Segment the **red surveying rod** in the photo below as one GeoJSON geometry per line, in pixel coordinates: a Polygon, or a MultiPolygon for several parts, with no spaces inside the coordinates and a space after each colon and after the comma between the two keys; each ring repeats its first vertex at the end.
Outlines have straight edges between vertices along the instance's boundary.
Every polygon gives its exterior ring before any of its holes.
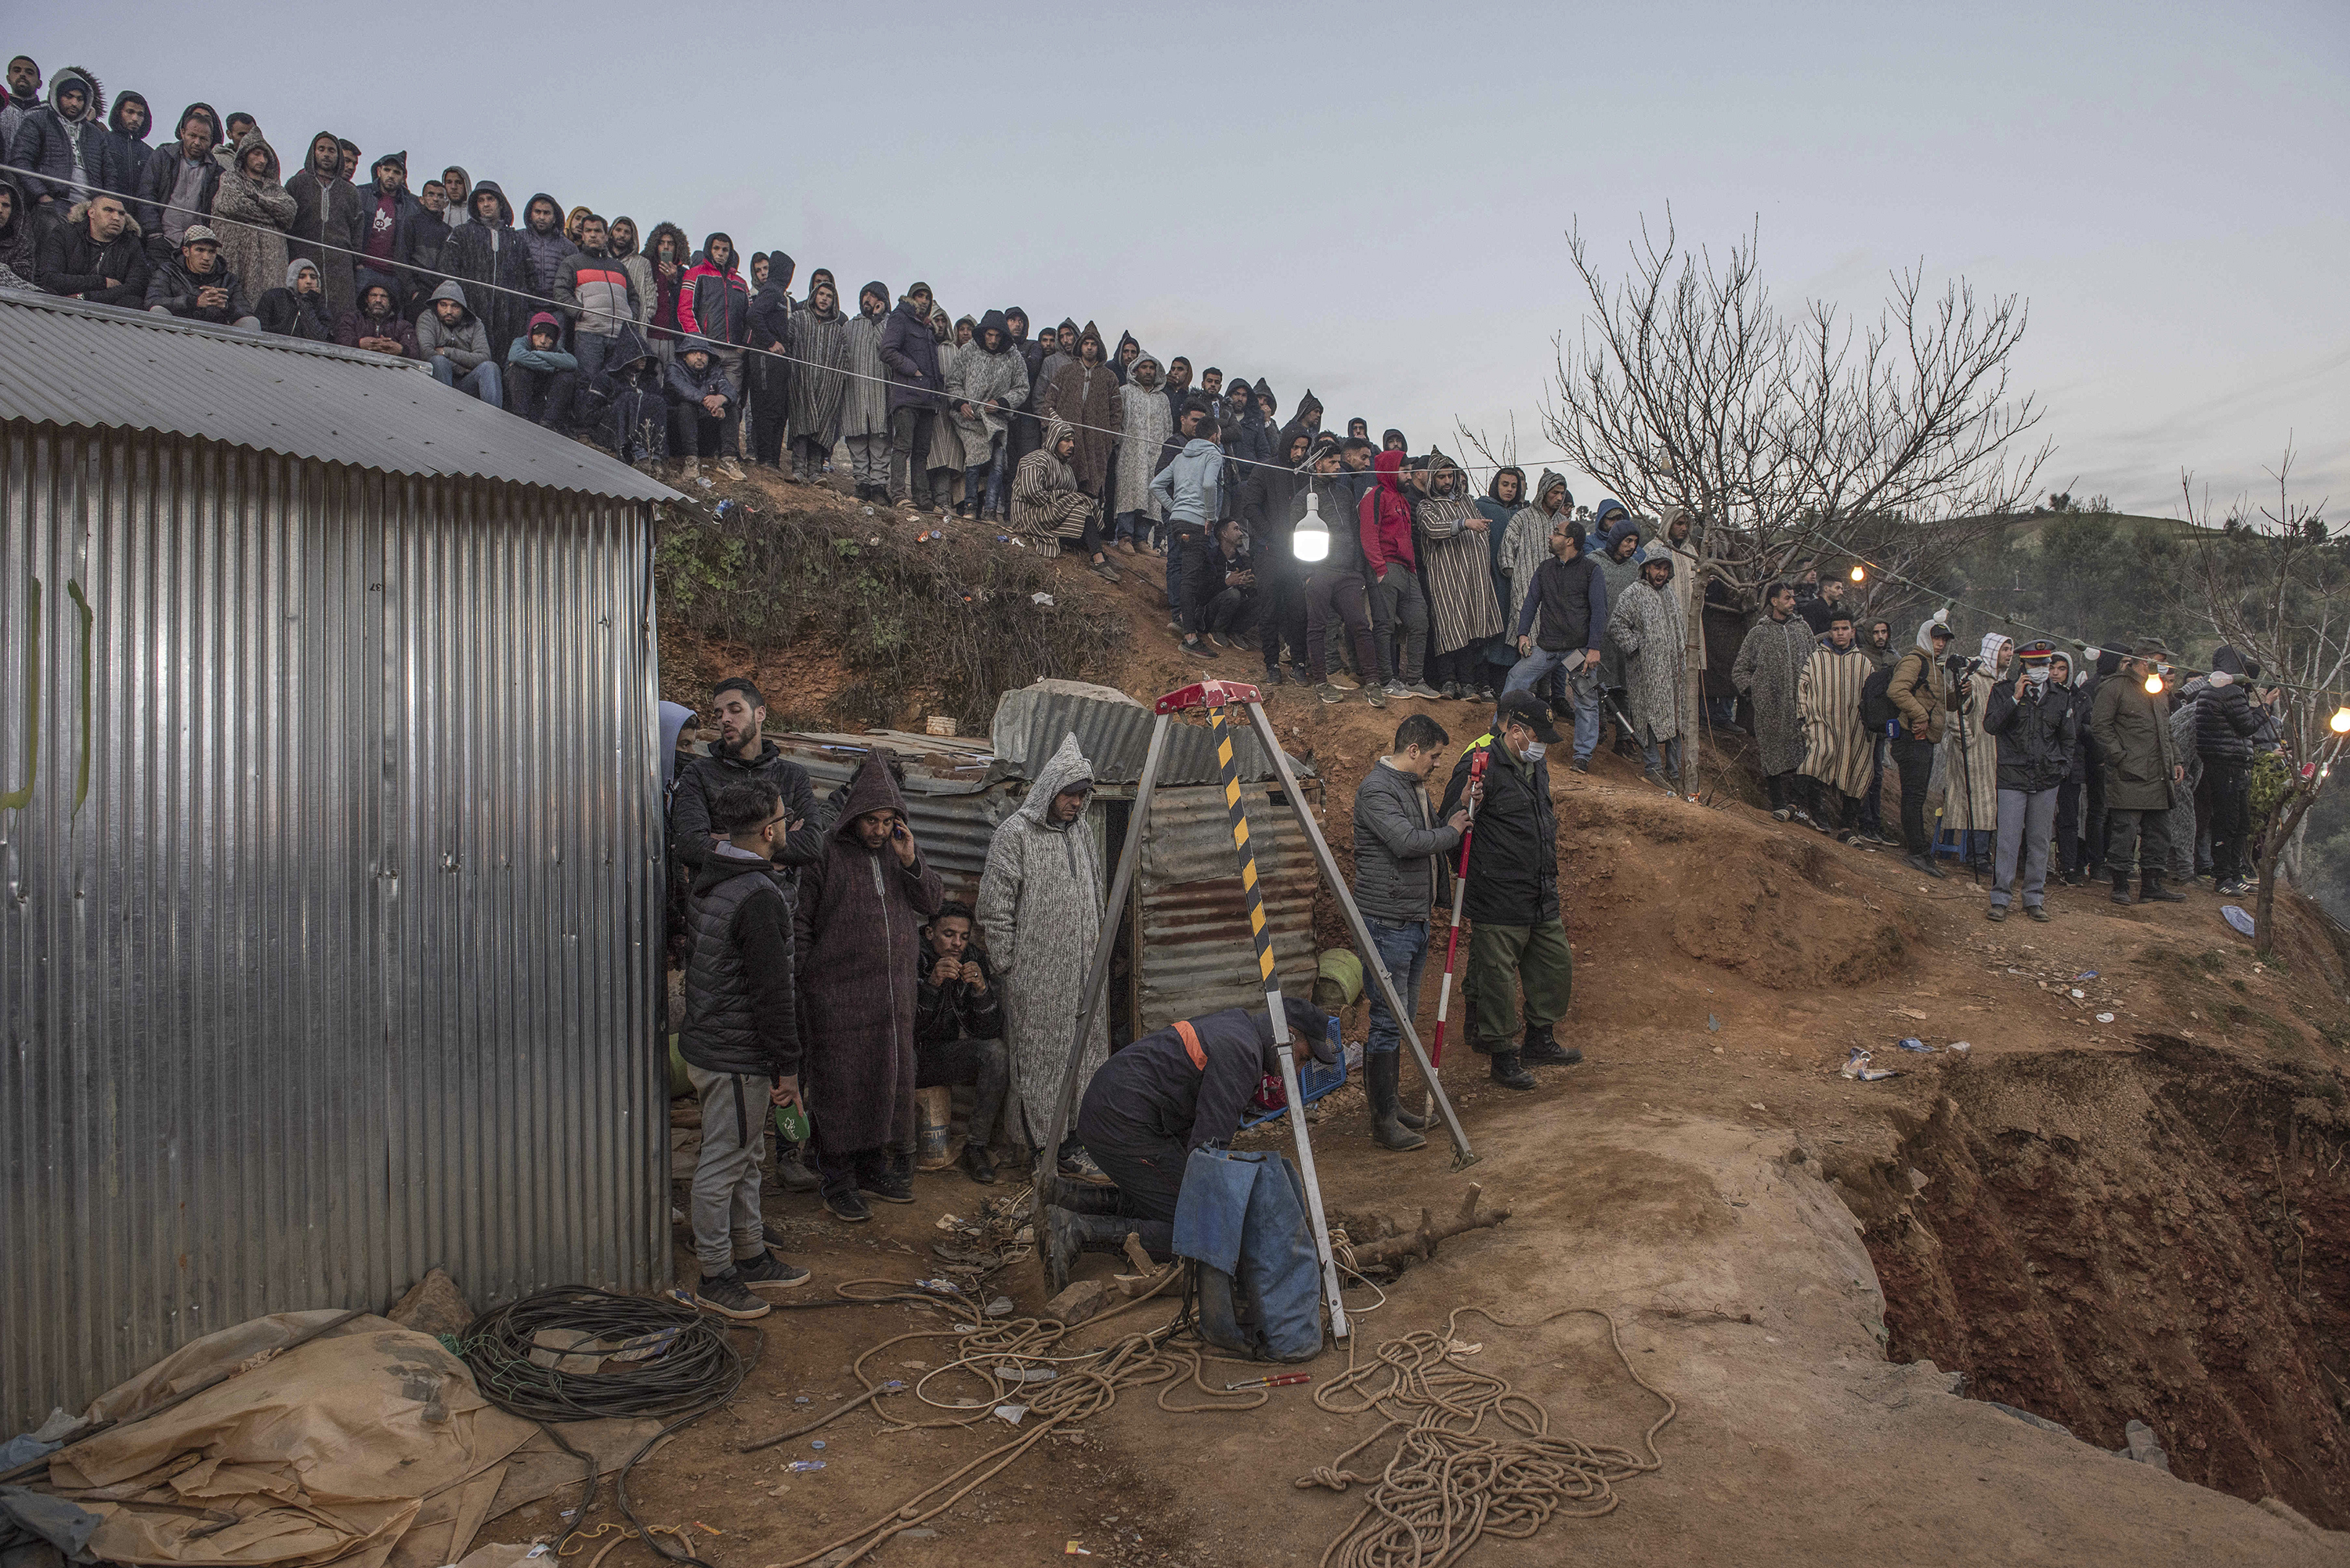
{"type": "Polygon", "coordinates": [[[1430,1054],[1431,1064],[1440,1066],[1460,927],[1463,910],[1470,850],[1482,783],[1491,754],[1490,747],[1480,748],[1471,759],[1469,779],[1463,796],[1469,814],[1461,846],[1445,961],[1440,982],[1435,1028],[1430,1054]]]}

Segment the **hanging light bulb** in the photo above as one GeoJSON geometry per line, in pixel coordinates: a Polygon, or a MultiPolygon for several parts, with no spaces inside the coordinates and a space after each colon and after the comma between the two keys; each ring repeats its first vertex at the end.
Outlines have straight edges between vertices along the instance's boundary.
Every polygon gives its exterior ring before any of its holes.
{"type": "Polygon", "coordinates": [[[2150,669],[2144,681],[2144,689],[2150,695],[2159,695],[2164,689],[2164,683],[2160,673],[2150,669]]]}
{"type": "Polygon", "coordinates": [[[2330,729],[2337,734],[2350,734],[2350,705],[2336,710],[2330,719],[2330,729]]]}
{"type": "Polygon", "coordinates": [[[1856,564],[1850,568],[1849,576],[1851,581],[1856,585],[1866,581],[1866,574],[1865,567],[1861,565],[1856,564]]]}
{"type": "Polygon", "coordinates": [[[1329,532],[1319,513],[1318,494],[1312,489],[1309,480],[1306,512],[1295,529],[1293,535],[1293,552],[1297,560],[1307,563],[1320,562],[1328,556],[1330,539],[1329,532]]]}

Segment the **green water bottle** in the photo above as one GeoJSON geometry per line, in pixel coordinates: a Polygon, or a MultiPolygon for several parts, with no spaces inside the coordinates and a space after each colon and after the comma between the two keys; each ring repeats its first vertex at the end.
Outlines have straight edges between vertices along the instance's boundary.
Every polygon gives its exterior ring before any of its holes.
{"type": "Polygon", "coordinates": [[[798,1103],[774,1107],[774,1120],[779,1137],[795,1145],[805,1143],[810,1134],[810,1126],[805,1109],[798,1103]]]}

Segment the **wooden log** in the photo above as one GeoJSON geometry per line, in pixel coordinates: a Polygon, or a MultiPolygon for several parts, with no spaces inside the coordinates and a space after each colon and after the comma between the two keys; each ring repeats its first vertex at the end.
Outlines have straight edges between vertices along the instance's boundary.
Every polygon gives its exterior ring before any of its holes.
{"type": "Polygon", "coordinates": [[[1391,1220],[1382,1220],[1388,1234],[1352,1245],[1354,1267],[1367,1268],[1391,1262],[1402,1257],[1431,1258],[1440,1241],[1471,1230],[1495,1226],[1510,1218],[1508,1210],[1479,1210],[1482,1186],[1471,1182],[1456,1213],[1450,1220],[1439,1221],[1423,1207],[1416,1228],[1407,1231],[1391,1220]]]}

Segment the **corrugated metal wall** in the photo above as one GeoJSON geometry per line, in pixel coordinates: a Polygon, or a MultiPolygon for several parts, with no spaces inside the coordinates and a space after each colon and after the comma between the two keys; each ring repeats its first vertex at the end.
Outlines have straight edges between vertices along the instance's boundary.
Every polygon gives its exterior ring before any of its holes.
{"type": "Polygon", "coordinates": [[[0,426],[0,1432],[80,1402],[194,1336],[271,1310],[383,1305],[428,1268],[444,1264],[477,1304],[563,1281],[643,1287],[666,1270],[663,1124],[651,1040],[660,890],[655,659],[643,505],[471,481],[403,479],[167,436],[0,426]]]}
{"type": "MultiPolygon", "coordinates": [[[[1140,920],[1138,1029],[1147,1033],[1184,1018],[1234,1006],[1259,1007],[1263,995],[1225,800],[1220,789],[1200,787],[1168,790],[1154,795],[1139,871],[1140,920]]],[[[1313,936],[1313,905],[1318,879],[1311,851],[1288,804],[1273,802],[1267,786],[1250,784],[1243,792],[1278,974],[1286,995],[1308,998],[1317,962],[1313,936]]]]}

